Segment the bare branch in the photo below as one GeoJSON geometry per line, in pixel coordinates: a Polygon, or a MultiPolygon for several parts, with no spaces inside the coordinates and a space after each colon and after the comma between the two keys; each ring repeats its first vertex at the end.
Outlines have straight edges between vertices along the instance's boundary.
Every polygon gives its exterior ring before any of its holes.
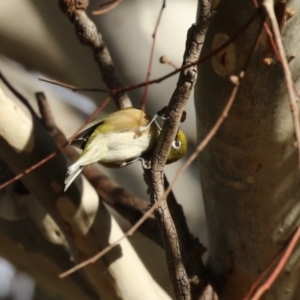
{"type": "MultiPolygon", "coordinates": [[[[146,172],[150,189],[151,202],[154,204],[161,200],[155,212],[156,217],[162,234],[167,260],[169,271],[176,297],[176,299],[191,299],[190,285],[182,259],[176,229],[170,214],[164,193],[164,182],[163,169],[169,152],[170,152],[172,143],[177,133],[184,107],[189,97],[197,77],[197,70],[195,65],[193,65],[181,71],[177,86],[170,101],[166,114],[167,119],[164,124],[159,140],[152,157],[152,169],[146,172]]],[[[200,5],[200,13],[201,17],[198,25],[192,25],[187,34],[186,49],[184,55],[183,66],[198,61],[211,16],[210,9],[210,1],[203,0],[200,5]]]]}
{"type": "MultiPolygon", "coordinates": [[[[79,40],[82,44],[87,45],[92,49],[94,56],[95,60],[97,63],[103,79],[106,85],[110,90],[121,89],[122,87],[121,83],[118,77],[115,69],[109,52],[103,40],[102,35],[98,32],[96,27],[94,23],[89,19],[85,11],[88,5],[88,0],[78,1],[59,0],[60,7],[64,14],[66,14],[74,25],[77,36],[79,40]]],[[[130,100],[125,92],[123,92],[116,94],[112,95],[117,106],[119,108],[129,107],[132,106],[130,100]]]]}
{"type": "Polygon", "coordinates": [[[149,82],[152,71],[152,66],[154,53],[156,41],[156,36],[158,29],[162,16],[164,10],[166,6],[165,0],[162,1],[162,6],[160,10],[159,14],[155,27],[154,31],[152,35],[152,44],[151,48],[149,61],[146,79],[145,83],[146,83],[144,90],[144,94],[143,94],[141,106],[142,110],[145,110],[146,103],[148,90],[149,86],[148,82],[149,82]]]}

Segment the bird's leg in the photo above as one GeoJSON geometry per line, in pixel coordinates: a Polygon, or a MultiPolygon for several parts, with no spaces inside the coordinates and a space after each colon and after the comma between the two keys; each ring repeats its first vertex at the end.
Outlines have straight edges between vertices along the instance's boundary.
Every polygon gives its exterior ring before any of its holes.
{"type": "Polygon", "coordinates": [[[164,108],[157,112],[146,126],[140,127],[139,128],[139,132],[142,133],[146,131],[151,125],[154,121],[155,122],[159,130],[163,130],[162,129],[158,123],[157,124],[156,120],[159,116],[161,120],[164,121],[169,118],[167,117],[165,117],[165,115],[167,107],[165,106],[164,108]]]}
{"type": "Polygon", "coordinates": [[[149,165],[143,157],[138,157],[130,161],[125,162],[120,164],[120,167],[124,167],[129,165],[135,162],[140,161],[141,161],[142,165],[143,168],[145,169],[149,169],[152,167],[150,166],[149,165]]]}
{"type": "Polygon", "coordinates": [[[157,114],[161,119],[163,121],[168,120],[166,119],[170,118],[165,116],[167,111],[167,106],[163,107],[159,112],[158,110],[157,114]]]}
{"type": "Polygon", "coordinates": [[[148,130],[148,129],[154,121],[155,122],[156,122],[157,126],[160,128],[156,121],[157,117],[160,115],[156,114],[155,114],[148,124],[145,126],[139,127],[139,129],[138,129],[140,133],[143,133],[148,130]]]}

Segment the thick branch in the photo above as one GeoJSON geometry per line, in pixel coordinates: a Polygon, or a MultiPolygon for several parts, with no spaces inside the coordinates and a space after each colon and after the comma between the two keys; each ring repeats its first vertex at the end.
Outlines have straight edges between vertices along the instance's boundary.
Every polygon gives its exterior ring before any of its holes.
{"type": "MultiPolygon", "coordinates": [[[[163,199],[164,189],[163,170],[169,151],[170,153],[172,141],[175,139],[185,105],[189,97],[197,77],[197,69],[195,65],[181,71],[177,86],[170,101],[166,115],[167,119],[164,124],[164,126],[152,158],[152,170],[147,172],[150,180],[151,201],[153,204],[158,201],[163,199]]],[[[191,299],[190,286],[183,262],[181,257],[179,243],[175,226],[172,220],[166,201],[162,201],[156,211],[156,218],[159,224],[163,237],[169,270],[176,296],[176,299],[191,299]]],[[[200,19],[199,24],[193,26],[189,29],[186,44],[186,50],[184,56],[183,65],[193,62],[196,62],[199,58],[200,53],[208,27],[209,21],[211,17],[210,8],[210,1],[202,1],[200,8],[200,19]]]]}

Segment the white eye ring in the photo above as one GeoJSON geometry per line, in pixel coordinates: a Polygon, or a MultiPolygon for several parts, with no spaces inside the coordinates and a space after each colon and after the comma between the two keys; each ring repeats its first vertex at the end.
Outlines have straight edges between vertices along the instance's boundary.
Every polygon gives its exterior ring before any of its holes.
{"type": "Polygon", "coordinates": [[[181,142],[177,139],[175,139],[172,144],[172,148],[176,150],[178,150],[181,146],[181,142]]]}

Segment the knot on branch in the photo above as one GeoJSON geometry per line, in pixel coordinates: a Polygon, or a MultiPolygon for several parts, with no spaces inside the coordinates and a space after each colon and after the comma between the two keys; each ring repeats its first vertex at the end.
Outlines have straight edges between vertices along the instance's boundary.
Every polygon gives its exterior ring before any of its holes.
{"type": "Polygon", "coordinates": [[[100,46],[99,36],[98,33],[96,26],[87,16],[85,12],[80,10],[75,12],[74,17],[74,21],[76,33],[78,37],[78,38],[82,44],[91,46],[92,48],[96,48],[100,46]]]}
{"type": "Polygon", "coordinates": [[[190,68],[186,70],[185,69],[184,76],[184,80],[189,83],[194,84],[196,82],[197,78],[197,69],[193,67],[191,68],[190,68]]]}
{"type": "Polygon", "coordinates": [[[64,14],[65,14],[71,19],[72,19],[77,9],[78,10],[85,10],[87,7],[89,3],[89,0],[59,0],[59,4],[60,8],[64,14]]]}

